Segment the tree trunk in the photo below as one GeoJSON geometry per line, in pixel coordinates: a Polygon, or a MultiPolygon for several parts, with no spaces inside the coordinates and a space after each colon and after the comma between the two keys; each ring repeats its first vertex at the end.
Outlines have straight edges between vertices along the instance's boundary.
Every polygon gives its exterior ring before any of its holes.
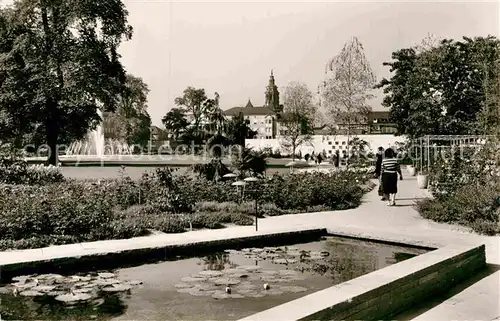
{"type": "Polygon", "coordinates": [[[48,153],[49,151],[47,163],[50,165],[58,166],[58,146],[59,126],[56,119],[53,111],[51,111],[47,117],[46,129],[47,133],[47,137],[48,153]]]}
{"type": "Polygon", "coordinates": [[[347,132],[347,155],[346,164],[346,168],[349,169],[350,151],[350,120],[348,121],[347,132]]]}

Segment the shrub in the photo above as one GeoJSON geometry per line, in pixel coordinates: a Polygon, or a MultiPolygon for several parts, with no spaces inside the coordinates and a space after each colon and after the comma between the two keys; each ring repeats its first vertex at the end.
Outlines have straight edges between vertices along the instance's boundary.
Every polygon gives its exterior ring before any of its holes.
{"type": "Polygon", "coordinates": [[[266,156],[264,153],[247,148],[244,148],[241,153],[237,153],[233,156],[232,163],[233,167],[237,169],[244,177],[247,172],[249,172],[254,175],[262,176],[266,172],[267,166],[266,156]]]}
{"type": "Polygon", "coordinates": [[[225,175],[231,172],[227,167],[227,166],[222,163],[220,159],[212,159],[209,163],[205,164],[196,164],[192,166],[192,170],[199,175],[210,181],[215,180],[216,177],[220,178],[225,175]]]}
{"type": "Polygon", "coordinates": [[[223,223],[224,224],[249,225],[253,225],[253,218],[245,214],[232,212],[221,211],[219,212],[209,212],[197,213],[190,216],[191,223],[193,228],[206,228],[215,229],[224,227],[223,223]]]}
{"type": "Polygon", "coordinates": [[[285,210],[306,210],[311,207],[318,206],[323,206],[331,210],[335,210],[352,208],[359,205],[364,192],[360,185],[366,181],[363,175],[346,171],[340,171],[331,174],[319,173],[305,173],[282,176],[275,175],[264,184],[261,188],[263,191],[261,198],[263,202],[272,203],[285,210]]]}
{"type": "Polygon", "coordinates": [[[500,232],[499,224],[500,206],[500,181],[491,181],[488,183],[479,183],[471,184],[459,188],[452,194],[447,197],[443,197],[420,201],[417,204],[417,209],[423,217],[439,222],[455,223],[470,227],[476,232],[484,234],[492,235],[500,232]]]}
{"type": "Polygon", "coordinates": [[[64,177],[59,168],[51,165],[47,166],[39,165],[30,165],[23,161],[18,160],[13,162],[7,161],[0,162],[0,183],[9,184],[27,184],[31,185],[36,184],[44,184],[64,181],[64,177]]]}

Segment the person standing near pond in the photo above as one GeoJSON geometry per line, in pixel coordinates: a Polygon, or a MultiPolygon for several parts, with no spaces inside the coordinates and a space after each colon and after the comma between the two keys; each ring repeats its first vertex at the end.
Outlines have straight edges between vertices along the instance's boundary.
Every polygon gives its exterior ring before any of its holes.
{"type": "Polygon", "coordinates": [[[398,191],[398,174],[401,181],[403,178],[399,162],[393,149],[389,148],[384,151],[384,158],[382,161],[381,165],[382,187],[385,199],[388,201],[387,205],[392,206],[396,205],[395,200],[396,195],[398,191]]]}
{"type": "Polygon", "coordinates": [[[384,149],[383,147],[379,147],[376,155],[375,174],[376,177],[379,181],[379,188],[378,190],[379,196],[383,196],[381,201],[385,201],[386,199],[383,192],[381,176],[381,172],[382,164],[384,149]]]}

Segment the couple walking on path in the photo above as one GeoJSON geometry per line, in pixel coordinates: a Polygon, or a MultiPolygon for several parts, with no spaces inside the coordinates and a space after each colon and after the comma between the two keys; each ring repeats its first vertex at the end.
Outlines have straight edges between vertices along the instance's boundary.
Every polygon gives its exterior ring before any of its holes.
{"type": "Polygon", "coordinates": [[[392,206],[396,205],[395,200],[396,195],[398,191],[398,174],[401,181],[403,178],[399,162],[397,160],[395,151],[391,148],[389,148],[384,151],[383,147],[379,147],[378,150],[377,156],[375,173],[379,181],[379,195],[382,196],[382,200],[387,202],[387,206],[392,206]]]}

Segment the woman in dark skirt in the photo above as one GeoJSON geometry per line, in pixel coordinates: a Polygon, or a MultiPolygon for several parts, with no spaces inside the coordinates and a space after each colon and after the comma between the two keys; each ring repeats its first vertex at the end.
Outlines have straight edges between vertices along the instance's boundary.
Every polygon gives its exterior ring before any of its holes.
{"type": "Polygon", "coordinates": [[[382,163],[384,150],[383,147],[379,147],[376,156],[375,175],[376,177],[379,181],[379,188],[378,190],[379,196],[383,196],[381,201],[385,201],[387,200],[383,194],[383,189],[381,177],[382,163]]]}
{"type": "Polygon", "coordinates": [[[381,168],[382,176],[382,185],[384,196],[388,201],[388,206],[395,206],[395,198],[398,191],[397,182],[398,184],[398,173],[400,179],[403,180],[401,169],[395,153],[393,149],[389,148],[385,150],[381,168]]]}

